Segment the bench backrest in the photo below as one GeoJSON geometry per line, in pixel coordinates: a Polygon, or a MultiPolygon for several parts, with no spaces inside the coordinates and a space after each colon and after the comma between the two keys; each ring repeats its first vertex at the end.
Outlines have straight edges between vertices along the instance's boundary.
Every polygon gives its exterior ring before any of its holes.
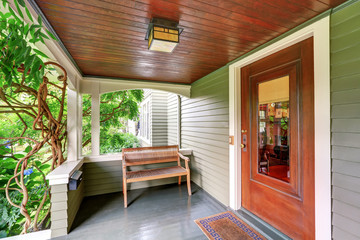
{"type": "Polygon", "coordinates": [[[136,148],[126,148],[122,149],[123,159],[125,165],[129,166],[149,164],[157,163],[172,162],[178,162],[179,160],[178,153],[179,149],[177,145],[171,146],[148,147],[136,148]]]}

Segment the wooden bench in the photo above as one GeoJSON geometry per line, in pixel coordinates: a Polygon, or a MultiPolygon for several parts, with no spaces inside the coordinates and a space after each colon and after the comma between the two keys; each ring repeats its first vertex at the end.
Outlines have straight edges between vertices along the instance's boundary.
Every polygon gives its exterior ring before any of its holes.
{"type": "Polygon", "coordinates": [[[173,146],[150,147],[134,148],[128,148],[122,149],[123,161],[123,184],[124,204],[124,208],[127,208],[127,183],[166,178],[174,177],[178,177],[178,184],[181,185],[181,176],[187,176],[187,185],[189,197],[191,195],[190,176],[189,162],[189,158],[184,156],[180,153],[177,145],[173,146]],[[136,171],[128,171],[126,167],[151,164],[162,163],[166,163],[168,162],[177,162],[176,166],[149,169],[136,171]],[[185,168],[182,167],[180,163],[180,158],[185,160],[185,168]]]}

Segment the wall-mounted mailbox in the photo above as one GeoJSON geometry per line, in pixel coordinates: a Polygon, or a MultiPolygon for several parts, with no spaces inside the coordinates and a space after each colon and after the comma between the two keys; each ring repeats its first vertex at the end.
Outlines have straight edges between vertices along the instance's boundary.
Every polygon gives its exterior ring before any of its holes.
{"type": "Polygon", "coordinates": [[[79,170],[76,170],[71,176],[69,180],[69,190],[76,190],[79,186],[82,180],[82,178],[83,172],[79,170]]]}

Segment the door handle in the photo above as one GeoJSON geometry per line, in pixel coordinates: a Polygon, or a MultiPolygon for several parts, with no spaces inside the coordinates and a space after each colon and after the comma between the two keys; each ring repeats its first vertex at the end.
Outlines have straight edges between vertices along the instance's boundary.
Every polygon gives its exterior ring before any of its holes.
{"type": "Polygon", "coordinates": [[[242,144],[240,145],[244,153],[245,152],[247,151],[247,145],[246,147],[247,143],[247,135],[243,133],[242,136],[242,144]]]}

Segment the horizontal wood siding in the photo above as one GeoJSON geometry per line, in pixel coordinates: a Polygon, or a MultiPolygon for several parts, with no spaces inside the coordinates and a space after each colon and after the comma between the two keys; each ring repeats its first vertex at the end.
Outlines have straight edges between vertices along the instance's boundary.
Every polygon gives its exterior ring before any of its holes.
{"type": "MultiPolygon", "coordinates": [[[[122,191],[122,161],[117,160],[115,161],[99,162],[89,163],[85,163],[84,168],[85,196],[90,196],[122,191]]],[[[172,183],[176,183],[176,178],[169,178],[165,179],[155,180],[133,183],[127,185],[129,190],[149,187],[172,183]]],[[[132,167],[131,170],[140,170],[140,169],[170,166],[174,166],[174,163],[168,163],[164,164],[148,165],[144,166],[132,167]]]]}
{"type": "Polygon", "coordinates": [[[87,163],[83,165],[85,170],[84,174],[85,188],[85,196],[89,196],[121,191],[122,189],[122,174],[121,161],[111,161],[107,162],[101,162],[87,163]]]}
{"type": "Polygon", "coordinates": [[[69,191],[68,192],[68,210],[67,208],[68,216],[68,231],[70,231],[72,225],[75,219],[77,213],[79,209],[84,196],[84,182],[82,182],[78,188],[77,190],[69,191]]]}
{"type": "Polygon", "coordinates": [[[152,136],[151,134],[152,140],[152,146],[161,146],[168,145],[167,138],[168,133],[167,132],[167,92],[160,91],[156,90],[152,90],[151,97],[151,120],[152,136]]]}
{"type": "Polygon", "coordinates": [[[335,13],[331,17],[331,104],[332,110],[331,114],[332,122],[332,207],[333,214],[332,218],[333,234],[333,239],[360,239],[360,129],[360,26],[360,3],[359,1],[335,13]]]}
{"type": "Polygon", "coordinates": [[[193,150],[193,156],[191,160],[191,177],[193,181],[225,205],[229,205],[229,147],[228,143],[229,125],[229,100],[228,96],[229,88],[228,81],[229,77],[228,72],[228,68],[223,68],[203,78],[192,84],[192,95],[191,99],[182,97],[181,102],[181,148],[188,148],[193,150]]]}
{"type": "Polygon", "coordinates": [[[58,185],[55,185],[51,186],[51,196],[52,194],[51,203],[51,237],[56,237],[66,235],[68,232],[68,189],[67,184],[62,184],[58,185]]]}
{"type": "Polygon", "coordinates": [[[146,100],[146,98],[150,96],[152,92],[152,90],[150,89],[143,89],[144,93],[144,100],[146,100]]]}
{"type": "Polygon", "coordinates": [[[168,145],[177,145],[178,143],[178,95],[170,93],[168,93],[167,106],[167,131],[168,145]]]}

